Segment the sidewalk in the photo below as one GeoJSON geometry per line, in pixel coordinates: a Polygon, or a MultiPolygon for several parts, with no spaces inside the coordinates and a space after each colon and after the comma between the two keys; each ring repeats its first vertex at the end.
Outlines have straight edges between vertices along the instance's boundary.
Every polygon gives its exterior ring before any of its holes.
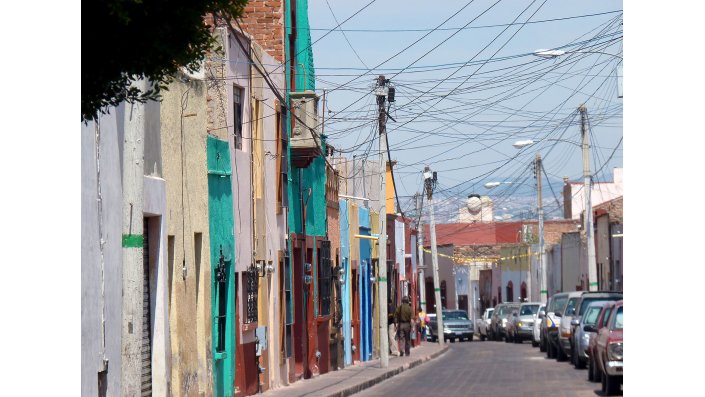
{"type": "Polygon", "coordinates": [[[420,347],[412,348],[410,356],[398,357],[390,355],[388,368],[384,369],[380,368],[379,359],[369,361],[350,366],[338,371],[332,371],[312,379],[301,380],[289,386],[285,386],[259,394],[264,397],[293,396],[291,397],[311,396],[334,397],[345,397],[359,392],[396,375],[404,371],[422,364],[444,353],[449,349],[447,343],[442,350],[437,343],[424,342],[420,347]]]}

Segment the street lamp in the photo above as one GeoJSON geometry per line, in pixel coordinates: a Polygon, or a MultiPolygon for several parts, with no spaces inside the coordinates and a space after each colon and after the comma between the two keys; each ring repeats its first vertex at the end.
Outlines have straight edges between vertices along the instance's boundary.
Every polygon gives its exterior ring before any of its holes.
{"type": "Polygon", "coordinates": [[[622,66],[623,57],[618,55],[599,51],[590,51],[582,50],[570,51],[566,51],[554,49],[538,49],[533,52],[534,55],[539,57],[546,58],[556,58],[568,54],[582,53],[585,54],[598,54],[610,56],[615,58],[619,60],[618,69],[617,67],[616,75],[618,83],[618,98],[623,98],[622,77],[623,77],[622,66]]]}
{"type": "MultiPolygon", "coordinates": [[[[538,217],[539,239],[539,283],[540,299],[542,303],[546,303],[548,298],[545,256],[544,235],[544,221],[543,216],[542,193],[541,177],[542,163],[541,155],[536,152],[536,166],[535,168],[537,184],[537,207],[538,217]]],[[[534,140],[522,140],[514,143],[513,146],[517,149],[522,149],[534,144],[534,140]]]]}
{"type": "Polygon", "coordinates": [[[502,184],[511,184],[514,182],[487,182],[489,183],[485,183],[484,186],[487,189],[492,189],[502,184]]]}

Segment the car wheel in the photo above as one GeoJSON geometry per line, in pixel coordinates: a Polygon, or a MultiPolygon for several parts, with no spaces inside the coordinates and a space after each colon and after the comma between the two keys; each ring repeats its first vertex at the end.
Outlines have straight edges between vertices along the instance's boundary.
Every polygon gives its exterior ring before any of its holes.
{"type": "Polygon", "coordinates": [[[588,379],[590,382],[594,382],[595,381],[594,370],[594,366],[591,359],[588,359],[588,379]]]}
{"type": "Polygon", "coordinates": [[[546,347],[546,343],[545,338],[540,338],[539,347],[540,352],[546,352],[547,348],[546,347]]]}
{"type": "Polygon", "coordinates": [[[618,376],[605,375],[606,380],[605,381],[605,393],[608,395],[614,395],[619,393],[620,385],[622,381],[622,377],[618,376]]]}
{"type": "Polygon", "coordinates": [[[557,348],[557,352],[556,357],[557,361],[561,362],[566,361],[568,357],[567,356],[563,350],[562,347],[558,346],[557,348]]]}
{"type": "Polygon", "coordinates": [[[486,340],[486,336],[482,334],[480,334],[480,339],[481,341],[485,341],[486,340]]]}
{"type": "Polygon", "coordinates": [[[517,344],[521,344],[522,342],[522,341],[518,334],[515,334],[514,337],[514,343],[517,344]]]}
{"type": "Polygon", "coordinates": [[[539,346],[539,343],[532,339],[532,347],[534,347],[534,348],[539,346]]]}
{"type": "Polygon", "coordinates": [[[472,342],[474,337],[474,335],[470,335],[467,339],[468,342],[472,342]]]}
{"type": "Polygon", "coordinates": [[[455,343],[455,338],[452,338],[450,339],[451,343],[455,343]]]}
{"type": "Polygon", "coordinates": [[[600,372],[601,382],[601,390],[605,395],[606,393],[606,387],[607,389],[606,380],[606,374],[604,374],[600,372]]]}
{"type": "Polygon", "coordinates": [[[556,357],[556,349],[550,341],[547,341],[547,357],[551,359],[556,357]]]}
{"type": "Polygon", "coordinates": [[[584,358],[580,357],[578,353],[576,351],[575,356],[575,368],[578,369],[585,369],[587,365],[587,361],[584,358]]]}

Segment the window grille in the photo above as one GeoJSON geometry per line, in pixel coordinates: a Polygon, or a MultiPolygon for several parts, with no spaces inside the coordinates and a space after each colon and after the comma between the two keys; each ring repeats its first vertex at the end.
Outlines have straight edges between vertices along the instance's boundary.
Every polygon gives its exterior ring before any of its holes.
{"type": "Polygon", "coordinates": [[[331,287],[332,275],[331,268],[332,264],[331,257],[331,242],[328,240],[322,240],[321,245],[319,264],[319,283],[320,309],[320,315],[330,315],[331,297],[331,287]]]}
{"type": "Polygon", "coordinates": [[[254,264],[251,264],[245,274],[246,280],[246,292],[247,296],[246,303],[246,310],[245,323],[252,323],[257,322],[258,316],[257,300],[258,298],[258,273],[254,264]]]}
{"type": "Polygon", "coordinates": [[[242,88],[237,86],[233,86],[233,121],[235,140],[234,144],[236,149],[242,150],[242,142],[243,138],[242,133],[242,116],[243,112],[242,95],[242,88]]]}

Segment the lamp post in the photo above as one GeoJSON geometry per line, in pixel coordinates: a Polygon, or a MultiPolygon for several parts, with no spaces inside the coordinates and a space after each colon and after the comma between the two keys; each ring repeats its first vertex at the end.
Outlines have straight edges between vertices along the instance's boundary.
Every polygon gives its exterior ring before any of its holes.
{"type": "Polygon", "coordinates": [[[618,98],[623,98],[622,78],[623,76],[623,67],[622,65],[623,57],[617,55],[599,51],[582,50],[572,51],[566,51],[554,49],[538,49],[533,52],[534,55],[539,57],[552,59],[568,54],[582,53],[585,54],[598,54],[610,56],[615,58],[619,60],[618,69],[617,67],[616,75],[618,83],[618,98]]]}
{"type": "MultiPolygon", "coordinates": [[[[538,273],[539,285],[540,300],[543,304],[547,302],[548,294],[546,268],[545,244],[544,235],[544,219],[542,197],[542,187],[541,178],[542,162],[541,155],[537,152],[535,162],[535,175],[537,182],[537,207],[538,217],[539,239],[539,275],[538,273]]],[[[518,141],[513,144],[514,148],[521,149],[535,143],[531,140],[527,140],[523,141],[518,141]]]]}
{"type": "Polygon", "coordinates": [[[437,176],[436,172],[431,172],[430,167],[426,166],[423,173],[425,184],[425,188],[429,202],[430,214],[430,225],[431,243],[432,257],[433,273],[434,291],[436,311],[437,327],[436,332],[440,346],[443,347],[444,343],[444,331],[442,312],[442,303],[440,293],[440,284],[438,272],[437,246],[435,226],[434,208],[433,201],[433,190],[437,183],[437,176]]]}

